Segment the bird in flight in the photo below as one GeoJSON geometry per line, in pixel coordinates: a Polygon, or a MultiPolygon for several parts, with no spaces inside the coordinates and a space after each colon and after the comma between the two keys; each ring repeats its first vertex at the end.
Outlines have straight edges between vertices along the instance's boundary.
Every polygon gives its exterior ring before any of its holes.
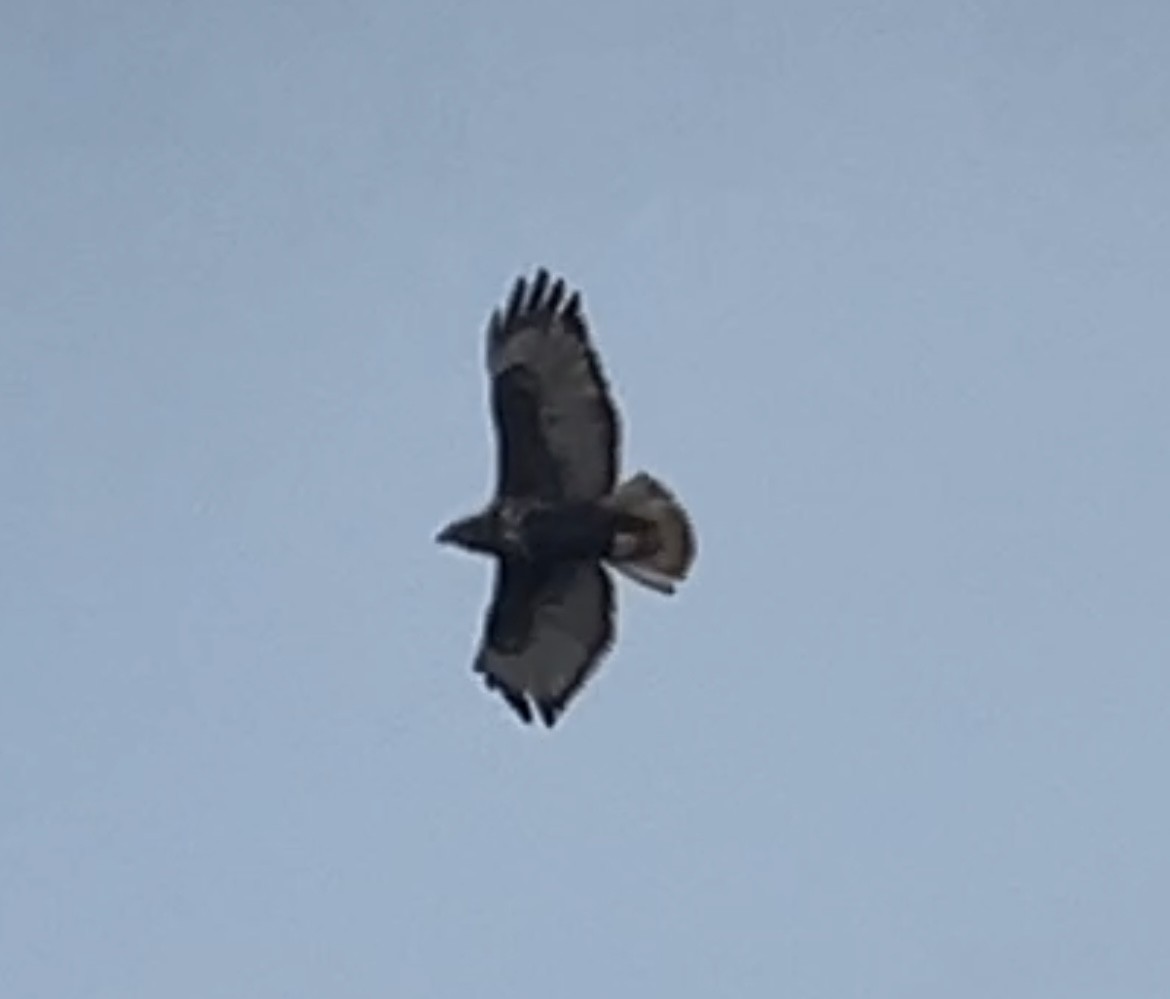
{"type": "Polygon", "coordinates": [[[579,292],[568,293],[563,279],[552,280],[543,268],[530,279],[521,276],[515,283],[505,305],[492,313],[486,332],[486,360],[497,449],[496,493],[483,511],[447,525],[436,540],[495,559],[495,583],[474,668],[526,724],[537,716],[550,729],[593,673],[613,642],[615,631],[614,587],[608,566],[658,593],[671,594],[690,571],[696,554],[695,535],[686,512],[667,486],[644,471],[619,482],[620,420],[589,333],[579,292]]]}

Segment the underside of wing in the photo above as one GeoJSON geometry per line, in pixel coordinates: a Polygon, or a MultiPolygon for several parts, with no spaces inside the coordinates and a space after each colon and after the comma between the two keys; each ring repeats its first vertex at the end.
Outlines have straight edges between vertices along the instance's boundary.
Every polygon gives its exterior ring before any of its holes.
{"type": "Polygon", "coordinates": [[[535,711],[548,728],[554,725],[573,697],[589,679],[614,639],[614,603],[612,582],[603,567],[590,563],[569,563],[548,567],[502,562],[498,565],[494,598],[488,612],[482,645],[474,666],[482,674],[488,687],[501,695],[524,722],[532,722],[535,711]]]}
{"type": "Polygon", "coordinates": [[[522,277],[515,283],[505,308],[494,313],[488,327],[486,360],[491,383],[493,416],[498,440],[498,495],[539,496],[551,499],[595,499],[611,491],[618,471],[620,432],[617,414],[599,361],[591,344],[578,293],[567,295],[564,280],[551,281],[548,272],[540,269],[531,281],[522,277]]]}

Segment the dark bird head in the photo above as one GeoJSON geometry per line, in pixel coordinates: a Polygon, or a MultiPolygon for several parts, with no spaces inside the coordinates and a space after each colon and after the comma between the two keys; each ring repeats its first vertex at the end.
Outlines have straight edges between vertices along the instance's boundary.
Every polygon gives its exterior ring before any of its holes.
{"type": "Polygon", "coordinates": [[[453,545],[472,552],[491,553],[497,551],[498,543],[495,515],[489,511],[469,517],[453,521],[441,530],[436,537],[437,543],[453,545]]]}

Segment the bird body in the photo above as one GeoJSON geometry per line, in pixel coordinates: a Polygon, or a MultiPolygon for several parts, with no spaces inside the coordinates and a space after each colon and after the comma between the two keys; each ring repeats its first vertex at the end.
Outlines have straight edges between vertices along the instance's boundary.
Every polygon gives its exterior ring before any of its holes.
{"type": "Polygon", "coordinates": [[[578,293],[566,296],[565,284],[540,269],[532,280],[517,279],[505,309],[494,312],[488,325],[486,357],[497,443],[498,475],[495,495],[482,512],[449,524],[437,540],[496,559],[496,581],[475,668],[526,723],[537,713],[550,728],[605,655],[614,638],[614,594],[607,566],[658,592],[668,594],[688,575],[695,557],[695,536],[686,511],[666,486],[644,471],[618,484],[620,429],[616,408],[588,333],[578,293]]]}
{"type": "Polygon", "coordinates": [[[638,540],[653,530],[653,525],[644,519],[595,501],[549,502],[532,502],[521,499],[504,498],[477,516],[453,525],[454,529],[439,536],[440,540],[461,543],[463,547],[484,554],[536,562],[583,559],[604,559],[644,547],[638,540]]]}

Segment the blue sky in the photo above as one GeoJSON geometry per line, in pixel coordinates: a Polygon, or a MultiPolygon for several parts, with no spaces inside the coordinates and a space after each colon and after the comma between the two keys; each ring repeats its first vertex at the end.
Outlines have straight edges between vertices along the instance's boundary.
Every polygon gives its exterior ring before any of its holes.
{"type": "Polygon", "coordinates": [[[1164,783],[1170,744],[1170,453],[1170,185],[1170,7],[1158,2],[705,3],[32,4],[7,3],[0,35],[0,627],[0,975],[6,997],[580,996],[1151,997],[1170,995],[1170,814],[1164,783]],[[626,468],[659,472],[686,500],[701,534],[696,575],[672,601],[621,584],[620,642],[555,732],[525,729],[469,673],[490,577],[487,565],[433,546],[435,528],[484,500],[493,475],[480,334],[514,276],[540,263],[580,285],[626,422],[626,468]]]}

